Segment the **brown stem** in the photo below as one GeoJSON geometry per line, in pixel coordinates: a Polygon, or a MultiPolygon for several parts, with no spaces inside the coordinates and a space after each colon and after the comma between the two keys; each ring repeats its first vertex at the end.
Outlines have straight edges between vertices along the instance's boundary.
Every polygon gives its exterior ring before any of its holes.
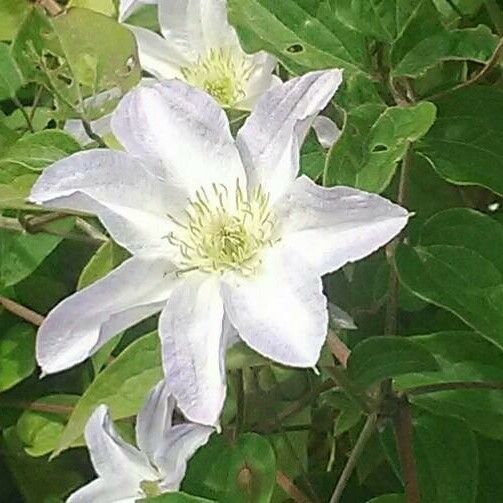
{"type": "Polygon", "coordinates": [[[421,503],[417,475],[416,464],[413,449],[413,434],[412,417],[409,404],[406,397],[399,402],[397,410],[393,419],[396,440],[404,482],[405,490],[406,503],[421,503]]]}
{"type": "Polygon", "coordinates": [[[344,342],[340,339],[334,331],[329,330],[327,337],[327,344],[330,351],[342,366],[346,368],[348,359],[351,352],[344,342]]]}
{"type": "Polygon", "coordinates": [[[424,385],[419,386],[404,390],[404,393],[411,395],[419,395],[437,392],[454,390],[465,389],[480,389],[499,390],[503,390],[503,382],[465,381],[462,382],[448,382],[424,385]]]}
{"type": "Polygon", "coordinates": [[[369,416],[359,436],[343,470],[340,476],[334,491],[330,500],[330,503],[338,503],[349,480],[358,460],[363,452],[366,445],[370,439],[376,427],[376,415],[374,414],[369,416]]]}
{"type": "Polygon", "coordinates": [[[73,412],[74,408],[73,406],[64,405],[58,404],[50,404],[37,402],[21,401],[9,401],[5,400],[0,402],[0,406],[1,405],[5,407],[10,407],[18,409],[29,410],[40,412],[44,412],[65,415],[69,415],[73,412]]]}
{"type": "Polygon", "coordinates": [[[43,7],[51,16],[55,16],[59,14],[63,11],[62,7],[54,0],[36,0],[36,3],[43,7]]]}
{"type": "Polygon", "coordinates": [[[44,317],[20,304],[5,297],[0,296],[0,305],[4,307],[8,311],[25,320],[39,327],[44,321],[44,317]]]}
{"type": "Polygon", "coordinates": [[[286,474],[279,470],[276,473],[276,482],[291,499],[296,503],[310,503],[312,502],[291,480],[286,474]]]}

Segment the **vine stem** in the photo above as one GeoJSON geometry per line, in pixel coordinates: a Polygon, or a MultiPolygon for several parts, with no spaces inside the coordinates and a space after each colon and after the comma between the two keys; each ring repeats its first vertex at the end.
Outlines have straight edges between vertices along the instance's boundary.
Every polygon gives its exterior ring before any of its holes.
{"type": "Polygon", "coordinates": [[[55,16],[59,14],[63,11],[62,7],[54,0],[37,0],[36,3],[37,3],[45,9],[51,16],[55,16]]]}
{"type": "Polygon", "coordinates": [[[107,146],[105,142],[101,136],[94,132],[92,128],[90,123],[87,120],[81,119],[81,122],[86,133],[89,138],[97,142],[98,146],[101,148],[107,148],[107,146]]]}
{"type": "Polygon", "coordinates": [[[394,424],[395,434],[404,482],[406,503],[420,503],[420,497],[415,458],[413,450],[413,432],[412,417],[410,409],[410,405],[406,398],[399,402],[397,410],[394,417],[394,424]]]}
{"type": "Polygon", "coordinates": [[[40,412],[53,413],[53,414],[70,415],[73,411],[75,407],[59,404],[51,404],[38,402],[20,401],[10,401],[6,400],[0,402],[0,405],[4,407],[10,407],[18,409],[29,410],[40,412]]]}
{"type": "Polygon", "coordinates": [[[495,65],[496,65],[503,54],[503,36],[499,41],[491,57],[484,66],[481,71],[474,76],[464,82],[461,83],[446,91],[443,91],[428,97],[427,100],[434,100],[439,98],[445,95],[474,84],[475,84],[484,78],[495,65]]]}
{"type": "Polygon", "coordinates": [[[276,473],[276,482],[291,499],[296,503],[311,503],[311,501],[291,480],[287,475],[282,472],[279,469],[276,473]]]}
{"type": "Polygon", "coordinates": [[[330,351],[343,367],[346,368],[348,359],[351,352],[347,346],[337,335],[333,330],[329,330],[327,337],[327,344],[330,351]]]}
{"type": "Polygon", "coordinates": [[[405,394],[414,396],[438,392],[465,389],[478,389],[499,390],[503,390],[503,382],[479,381],[462,381],[458,382],[447,382],[423,385],[418,386],[404,390],[405,394]]]}
{"type": "Polygon", "coordinates": [[[366,445],[370,439],[376,427],[377,418],[376,414],[371,414],[367,419],[365,424],[346,463],[330,500],[330,503],[338,503],[340,499],[358,460],[363,452],[366,445]]]}
{"type": "Polygon", "coordinates": [[[2,296],[0,296],[0,305],[4,307],[8,311],[17,316],[27,321],[36,326],[40,326],[44,321],[44,317],[39,314],[20,304],[12,300],[2,296]]]}

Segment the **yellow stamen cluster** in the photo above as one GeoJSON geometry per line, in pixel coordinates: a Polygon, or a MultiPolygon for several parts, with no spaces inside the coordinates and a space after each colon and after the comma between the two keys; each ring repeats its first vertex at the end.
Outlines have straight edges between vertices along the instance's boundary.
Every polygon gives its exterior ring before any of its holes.
{"type": "Polygon", "coordinates": [[[246,62],[241,55],[232,53],[230,49],[213,49],[205,57],[201,56],[196,63],[191,66],[181,68],[181,72],[187,82],[188,83],[205,91],[218,101],[221,106],[231,108],[238,102],[245,97],[245,88],[252,69],[246,62]]]}
{"type": "Polygon", "coordinates": [[[143,493],[143,495],[149,497],[153,497],[158,496],[162,494],[162,492],[159,486],[159,482],[157,481],[156,481],[145,480],[140,483],[140,488],[143,493]]]}
{"type": "Polygon", "coordinates": [[[206,272],[223,272],[227,270],[236,270],[248,275],[254,273],[261,262],[261,250],[275,241],[276,220],[270,209],[268,195],[259,186],[248,196],[241,189],[238,182],[232,193],[225,186],[213,184],[211,190],[199,189],[186,210],[187,218],[186,224],[171,218],[180,228],[168,236],[169,243],[179,248],[182,259],[181,271],[200,270],[206,272]]]}

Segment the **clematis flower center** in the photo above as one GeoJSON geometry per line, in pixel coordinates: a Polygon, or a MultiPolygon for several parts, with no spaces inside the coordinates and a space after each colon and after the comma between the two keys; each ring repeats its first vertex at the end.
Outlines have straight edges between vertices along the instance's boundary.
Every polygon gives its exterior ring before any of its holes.
{"type": "Polygon", "coordinates": [[[178,247],[182,258],[182,272],[198,269],[205,272],[223,272],[227,270],[237,270],[248,275],[254,273],[261,262],[261,251],[266,246],[272,245],[277,239],[276,232],[276,219],[270,208],[268,195],[259,186],[248,196],[240,188],[238,183],[232,195],[226,186],[213,184],[211,191],[207,191],[203,188],[199,189],[186,211],[188,217],[187,222],[183,224],[172,218],[180,229],[170,234],[167,238],[171,244],[178,247]]]}
{"type": "Polygon", "coordinates": [[[205,56],[200,57],[196,63],[191,66],[181,67],[181,72],[187,82],[188,83],[205,91],[218,101],[221,106],[231,108],[239,101],[245,97],[245,88],[251,72],[251,68],[241,56],[231,53],[230,49],[216,49],[211,51],[205,56]]]}
{"type": "Polygon", "coordinates": [[[161,489],[160,489],[158,481],[145,480],[140,483],[140,488],[143,493],[146,497],[153,497],[161,495],[162,493],[161,489]]]}

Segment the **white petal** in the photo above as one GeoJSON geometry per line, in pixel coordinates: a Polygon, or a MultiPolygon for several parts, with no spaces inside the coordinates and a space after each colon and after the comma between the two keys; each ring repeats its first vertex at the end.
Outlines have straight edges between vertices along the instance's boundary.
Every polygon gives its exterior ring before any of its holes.
{"type": "Polygon", "coordinates": [[[292,254],[286,255],[278,245],[265,253],[261,269],[255,275],[247,277],[236,274],[229,274],[224,277],[221,288],[224,301],[225,312],[243,340],[256,351],[282,364],[301,367],[310,367],[315,365],[326,336],[328,318],[326,306],[326,299],[323,294],[321,280],[317,274],[299,258],[292,254]]]}
{"type": "Polygon", "coordinates": [[[252,110],[263,94],[271,88],[282,84],[281,79],[273,74],[278,59],[261,50],[259,53],[247,57],[252,68],[252,71],[246,85],[245,92],[245,98],[237,103],[234,108],[244,110],[252,110]]]}
{"type": "Polygon", "coordinates": [[[177,491],[182,481],[186,471],[188,461],[200,447],[207,443],[210,436],[216,429],[208,426],[187,423],[174,426],[171,430],[165,444],[163,444],[156,454],[156,464],[164,478],[160,485],[161,489],[168,491],[177,491]]]}
{"type": "Polygon", "coordinates": [[[305,261],[322,274],[336,270],[349,262],[357,261],[372,253],[395,237],[405,226],[409,217],[407,210],[378,195],[347,187],[321,188],[308,178],[303,176],[296,180],[282,200],[278,204],[275,211],[281,222],[282,245],[302,255],[305,261]]]}
{"type": "Polygon", "coordinates": [[[114,428],[107,406],[101,405],[93,412],[86,425],[84,435],[94,469],[98,475],[106,480],[122,479],[126,496],[130,494],[131,489],[138,488],[141,480],[156,480],[158,473],[150,464],[146,456],[137,449],[123,441],[114,428]]]}
{"type": "Polygon", "coordinates": [[[120,331],[161,310],[177,280],[170,262],[162,258],[156,258],[133,256],[104,278],[67,298],[53,309],[47,316],[39,330],[36,343],[37,360],[44,373],[53,373],[69,368],[86,359],[108,340],[120,331]]]}
{"type": "Polygon", "coordinates": [[[338,70],[311,72],[288,81],[271,89],[261,97],[252,113],[237,135],[237,144],[244,162],[250,189],[260,184],[270,194],[273,201],[286,191],[289,185],[297,175],[299,167],[298,151],[306,129],[306,121],[311,119],[327,105],[340,84],[342,79],[342,72],[338,70]]]}
{"type": "Polygon", "coordinates": [[[312,126],[316,134],[318,140],[322,147],[328,149],[335,143],[341,134],[341,130],[337,126],[334,121],[327,117],[323,116],[319,116],[314,119],[312,126]]]}
{"type": "MultiPolygon", "coordinates": [[[[93,140],[89,137],[84,128],[81,120],[75,119],[70,119],[65,122],[64,130],[73,136],[77,141],[83,145],[90,144],[93,140]]],[[[104,116],[90,122],[91,130],[102,137],[110,134],[111,130],[110,122],[111,120],[111,114],[106,114],[104,116]]]]}
{"type": "Polygon", "coordinates": [[[171,396],[165,380],[161,380],[154,388],[148,396],[142,408],[138,414],[136,424],[136,437],[138,446],[142,452],[146,454],[150,460],[154,461],[156,451],[166,443],[171,427],[172,416],[175,405],[174,397],[171,396]]]}
{"type": "Polygon", "coordinates": [[[169,185],[185,190],[188,197],[192,197],[201,186],[211,187],[213,183],[235,188],[237,179],[244,180],[244,170],[230,130],[226,115],[213,99],[203,92],[177,80],[172,80],[146,88],[138,88],[130,92],[121,102],[112,119],[112,128],[116,136],[128,151],[139,156],[147,156],[159,158],[164,163],[166,181],[169,185]]]}
{"type": "Polygon", "coordinates": [[[144,5],[152,4],[152,5],[157,3],[157,0],[119,0],[119,14],[118,21],[122,22],[130,16],[137,10],[144,5]]]}
{"type": "Polygon", "coordinates": [[[135,484],[134,488],[127,478],[117,477],[113,480],[107,480],[100,478],[96,479],[72,493],[66,501],[66,503],[135,503],[139,497],[139,486],[135,484]]]}
{"type": "Polygon", "coordinates": [[[172,224],[165,214],[172,210],[171,204],[179,195],[174,193],[139,160],[124,152],[101,149],[95,149],[74,154],[48,167],[39,178],[32,189],[29,200],[34,203],[53,208],[63,208],[96,214],[115,240],[130,251],[146,248],[151,244],[158,246],[160,240],[172,230],[172,224]]]}
{"type": "Polygon", "coordinates": [[[163,363],[165,375],[170,389],[177,401],[178,406],[189,420],[208,425],[217,424],[226,393],[224,356],[225,344],[222,335],[223,307],[215,277],[204,280],[191,275],[184,283],[174,290],[160,317],[159,329],[162,345],[163,363]]]}
{"type": "Polygon", "coordinates": [[[206,55],[211,50],[227,47],[240,47],[238,39],[234,29],[228,22],[226,0],[170,0],[159,2],[159,22],[163,35],[170,45],[173,45],[189,59],[195,61],[200,56],[206,55]]]}
{"type": "Polygon", "coordinates": [[[161,36],[150,30],[137,26],[131,25],[127,25],[130,30],[134,33],[138,49],[139,58],[142,69],[150,73],[160,79],[166,79],[181,77],[180,67],[186,66],[189,62],[173,45],[164,40],[161,36]]]}

